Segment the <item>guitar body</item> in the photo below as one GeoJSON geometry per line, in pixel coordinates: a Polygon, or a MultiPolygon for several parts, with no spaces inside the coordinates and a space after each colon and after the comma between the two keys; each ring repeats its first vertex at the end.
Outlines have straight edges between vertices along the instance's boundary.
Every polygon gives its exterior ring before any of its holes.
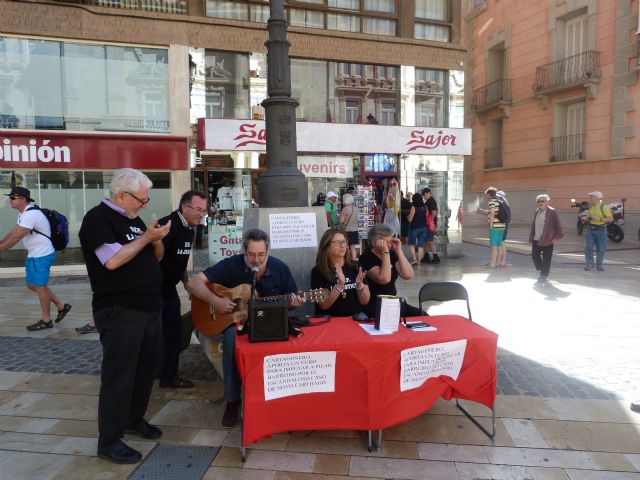
{"type": "Polygon", "coordinates": [[[236,307],[233,312],[227,313],[214,312],[213,306],[193,295],[191,304],[193,324],[196,329],[203,334],[209,336],[214,336],[220,334],[230,325],[234,323],[243,323],[248,319],[247,302],[250,297],[251,289],[251,285],[247,284],[241,284],[233,288],[227,288],[221,285],[213,283],[207,283],[209,290],[219,297],[228,298],[232,300],[236,303],[236,307]]]}

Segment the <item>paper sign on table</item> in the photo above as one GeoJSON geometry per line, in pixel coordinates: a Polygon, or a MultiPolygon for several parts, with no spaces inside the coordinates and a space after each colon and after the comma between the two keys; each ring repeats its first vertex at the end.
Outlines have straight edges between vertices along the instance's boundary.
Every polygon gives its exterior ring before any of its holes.
{"type": "Polygon", "coordinates": [[[298,353],[273,355],[264,357],[263,372],[265,401],[295,395],[320,392],[335,392],[335,375],[336,351],[324,351],[322,352],[302,352],[298,353]]]}
{"type": "Polygon", "coordinates": [[[376,316],[376,328],[382,331],[393,332],[398,331],[400,318],[400,300],[398,297],[386,295],[378,295],[376,307],[379,311],[376,316]]]}
{"type": "Polygon", "coordinates": [[[445,375],[457,380],[463,362],[467,341],[467,339],[450,342],[428,345],[406,349],[401,352],[400,390],[404,391],[419,387],[423,384],[430,378],[445,375]]]}

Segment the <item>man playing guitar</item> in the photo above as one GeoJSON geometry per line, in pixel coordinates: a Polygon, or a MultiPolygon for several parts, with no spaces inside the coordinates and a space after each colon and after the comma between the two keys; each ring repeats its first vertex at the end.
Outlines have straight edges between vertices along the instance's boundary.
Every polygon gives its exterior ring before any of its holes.
{"type": "MultiPolygon", "coordinates": [[[[269,235],[260,229],[251,229],[243,235],[243,253],[226,258],[193,277],[188,284],[191,293],[211,305],[217,312],[225,314],[233,312],[237,305],[232,299],[218,296],[212,292],[208,286],[208,282],[216,283],[230,289],[242,284],[253,284],[255,274],[255,285],[258,296],[290,295],[290,303],[292,307],[302,306],[306,299],[297,295],[296,283],[287,265],[276,257],[269,257],[269,235]]],[[[224,397],[226,408],[221,422],[224,427],[231,427],[238,421],[241,395],[241,380],[238,373],[235,357],[235,344],[237,325],[234,323],[223,330],[223,367],[224,397]]]]}

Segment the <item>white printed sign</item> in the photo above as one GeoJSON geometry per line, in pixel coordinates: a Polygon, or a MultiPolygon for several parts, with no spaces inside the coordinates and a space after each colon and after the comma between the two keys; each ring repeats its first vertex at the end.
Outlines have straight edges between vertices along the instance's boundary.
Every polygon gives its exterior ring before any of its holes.
{"type": "Polygon", "coordinates": [[[224,259],[242,252],[242,224],[233,226],[231,225],[227,226],[213,225],[209,227],[208,237],[209,257],[210,264],[214,264],[224,259]]]}
{"type": "Polygon", "coordinates": [[[349,178],[353,177],[353,161],[352,157],[322,156],[299,156],[297,159],[298,169],[308,178],[349,178]]]}
{"type": "Polygon", "coordinates": [[[278,249],[308,247],[317,247],[316,218],[316,213],[289,213],[285,214],[269,214],[270,235],[271,241],[271,248],[278,249]]]}
{"type": "Polygon", "coordinates": [[[401,361],[400,390],[404,391],[420,387],[423,384],[430,378],[445,375],[457,380],[463,362],[467,339],[406,349],[401,352],[401,361]]]}
{"type": "Polygon", "coordinates": [[[325,351],[323,352],[307,352],[273,355],[264,357],[263,373],[265,401],[290,396],[309,393],[326,392],[335,392],[335,375],[336,351],[325,351]]]}

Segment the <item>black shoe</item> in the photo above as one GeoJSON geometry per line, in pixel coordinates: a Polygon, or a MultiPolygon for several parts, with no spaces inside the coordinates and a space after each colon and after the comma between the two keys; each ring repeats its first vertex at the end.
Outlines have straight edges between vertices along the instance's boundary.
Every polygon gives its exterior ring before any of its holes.
{"type": "Polygon", "coordinates": [[[437,254],[433,256],[433,258],[430,263],[434,264],[438,264],[440,263],[440,259],[438,255],[437,254]]]}
{"type": "Polygon", "coordinates": [[[45,329],[52,328],[53,324],[53,323],[50,319],[47,323],[43,320],[39,320],[39,321],[33,324],[26,327],[28,331],[37,331],[45,329]]]}
{"type": "Polygon", "coordinates": [[[630,408],[633,412],[640,413],[640,401],[635,401],[630,404],[630,408]]]}
{"type": "Polygon", "coordinates": [[[159,384],[160,388],[173,388],[180,389],[189,388],[193,388],[194,386],[193,382],[189,381],[190,380],[183,379],[177,376],[176,376],[171,379],[160,379],[159,384]]]}
{"type": "Polygon", "coordinates": [[[226,408],[221,422],[224,427],[229,428],[234,426],[238,422],[239,418],[239,414],[240,400],[235,402],[227,402],[226,408]]]}
{"type": "Polygon", "coordinates": [[[146,439],[157,439],[162,435],[162,431],[156,426],[152,425],[142,418],[137,422],[130,426],[125,428],[125,432],[128,433],[134,434],[146,439]]]}
{"type": "Polygon", "coordinates": [[[422,259],[421,263],[428,264],[432,263],[432,261],[429,256],[425,254],[424,258],[422,259]]]}
{"type": "Polygon", "coordinates": [[[69,304],[65,303],[62,309],[58,310],[58,313],[56,318],[55,319],[55,323],[57,323],[64,319],[65,317],[71,309],[73,307],[69,304]]]}
{"type": "Polygon", "coordinates": [[[117,440],[106,447],[99,447],[97,451],[97,457],[105,459],[120,464],[130,464],[139,462],[142,457],[141,453],[123,443],[121,440],[117,440]]]}

